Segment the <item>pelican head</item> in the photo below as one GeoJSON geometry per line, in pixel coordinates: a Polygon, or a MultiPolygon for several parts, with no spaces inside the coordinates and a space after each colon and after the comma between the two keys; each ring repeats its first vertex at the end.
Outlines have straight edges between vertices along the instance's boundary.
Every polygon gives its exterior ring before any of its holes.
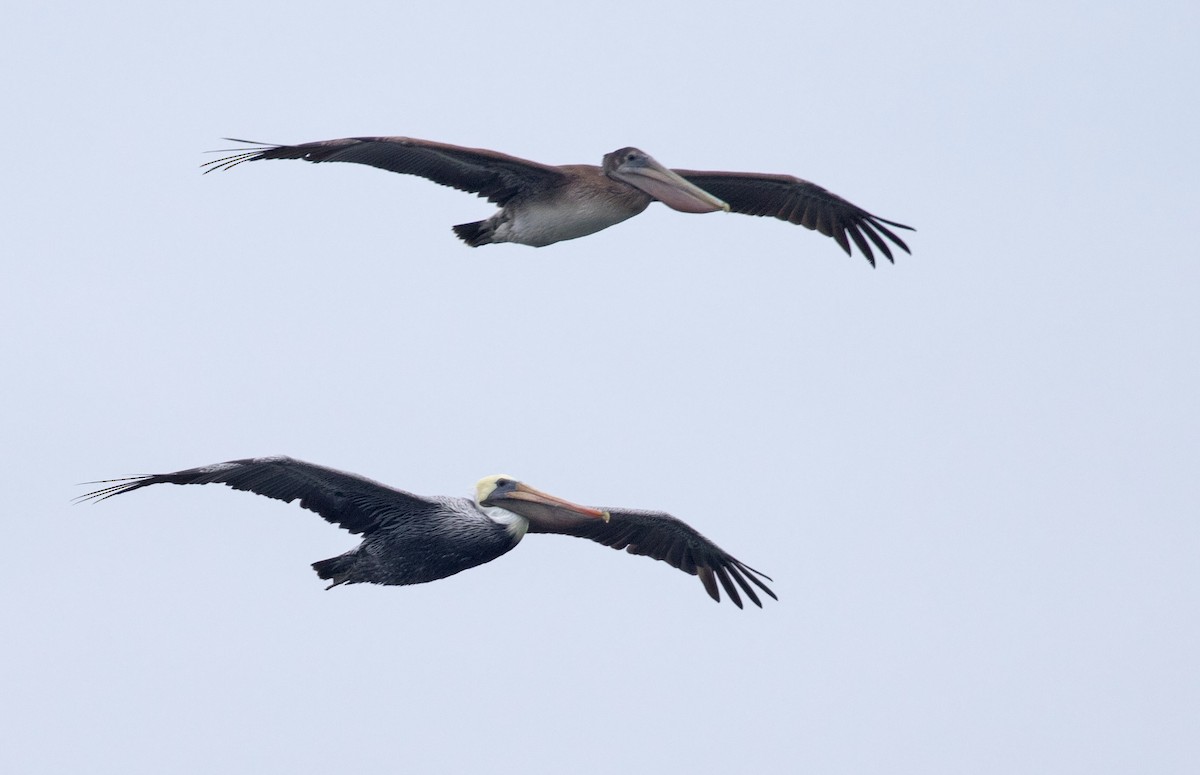
{"type": "Polygon", "coordinates": [[[524,518],[531,523],[547,527],[567,526],[582,519],[600,519],[608,523],[610,514],[605,511],[575,504],[539,491],[507,475],[493,475],[481,479],[476,486],[476,503],[481,509],[500,508],[524,518]]]}
{"type": "Polygon", "coordinates": [[[605,155],[603,159],[603,169],[606,175],[638,189],[678,211],[692,213],[705,213],[721,210],[730,211],[728,204],[691,183],[676,173],[662,165],[646,153],[634,147],[626,147],[605,155]]]}

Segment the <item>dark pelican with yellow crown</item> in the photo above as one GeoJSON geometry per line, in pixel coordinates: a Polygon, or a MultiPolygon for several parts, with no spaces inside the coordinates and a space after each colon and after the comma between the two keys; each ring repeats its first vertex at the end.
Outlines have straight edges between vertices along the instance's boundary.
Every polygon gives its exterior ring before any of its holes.
{"type": "Polygon", "coordinates": [[[753,604],[762,605],[755,588],[776,599],[764,582],[770,578],[737,560],[683,521],[662,512],[584,507],[544,493],[505,475],[488,476],[477,483],[474,499],[440,496],[418,496],[353,474],[281,456],[236,460],[171,473],[94,482],[110,485],[81,496],[79,500],[97,501],[156,484],[221,484],[286,502],[298,500],[300,506],[363,538],[360,545],[341,555],[311,564],[318,574],[333,586],[358,583],[405,585],[435,581],[488,562],[514,549],[526,533],[554,533],[589,539],[608,546],[661,560],[687,573],[698,576],[710,596],[719,603],[721,587],[740,609],[743,593],[753,604]]]}

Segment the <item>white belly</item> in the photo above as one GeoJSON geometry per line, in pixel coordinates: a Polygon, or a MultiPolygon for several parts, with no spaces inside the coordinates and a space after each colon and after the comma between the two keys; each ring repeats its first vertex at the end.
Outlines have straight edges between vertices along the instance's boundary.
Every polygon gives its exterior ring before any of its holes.
{"type": "Polygon", "coordinates": [[[532,202],[510,206],[507,219],[494,230],[493,242],[512,242],[539,247],[592,234],[634,216],[646,208],[644,204],[640,209],[631,210],[626,207],[615,207],[613,201],[596,198],[591,198],[580,201],[546,203],[532,202]]]}

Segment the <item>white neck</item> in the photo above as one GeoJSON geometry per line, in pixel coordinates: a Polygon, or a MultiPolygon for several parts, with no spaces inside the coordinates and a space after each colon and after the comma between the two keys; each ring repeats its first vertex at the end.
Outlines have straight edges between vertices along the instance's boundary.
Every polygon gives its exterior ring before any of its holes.
{"type": "Polygon", "coordinates": [[[522,539],[529,527],[529,522],[527,518],[497,506],[479,506],[483,513],[491,520],[503,526],[513,539],[514,544],[522,539]]]}

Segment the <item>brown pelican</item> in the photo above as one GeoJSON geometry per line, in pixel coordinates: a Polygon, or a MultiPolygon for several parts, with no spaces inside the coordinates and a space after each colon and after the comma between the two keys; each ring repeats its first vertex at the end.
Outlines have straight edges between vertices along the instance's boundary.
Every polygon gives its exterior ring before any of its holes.
{"type": "Polygon", "coordinates": [[[227,138],[256,147],[203,164],[209,172],[263,159],[302,159],[312,162],[347,162],[365,164],[394,172],[421,176],[440,184],[477,194],[502,208],[487,220],[453,226],[455,233],[471,247],[507,241],[539,247],[592,234],[641,213],[655,199],[681,212],[702,213],[722,210],[757,216],[770,216],[812,229],[832,238],[850,255],[852,239],[873,267],[875,263],[871,242],[893,263],[892,252],[884,237],[908,253],[907,244],[886,226],[912,230],[909,226],[880,218],[817,185],[790,175],[670,170],[639,149],[630,146],[604,155],[602,166],[588,165],[550,166],[485,149],[474,149],[404,137],[357,137],[290,145],[277,145],[227,138]]]}
{"type": "Polygon", "coordinates": [[[91,482],[110,485],[76,499],[98,501],[155,484],[222,484],[286,502],[294,502],[354,534],[363,534],[361,545],[341,555],[311,564],[320,578],[331,581],[329,587],[357,583],[403,585],[430,582],[491,561],[513,549],[527,532],[571,535],[663,561],[699,578],[710,596],[720,602],[719,582],[736,606],[743,607],[738,588],[756,605],[762,605],[754,587],[777,599],[761,579],[771,579],[734,558],[682,521],[663,512],[593,508],[574,504],[539,491],[508,476],[488,476],[478,482],[474,499],[415,495],[360,476],[285,457],[279,456],[237,460],[164,474],[91,482]]]}

